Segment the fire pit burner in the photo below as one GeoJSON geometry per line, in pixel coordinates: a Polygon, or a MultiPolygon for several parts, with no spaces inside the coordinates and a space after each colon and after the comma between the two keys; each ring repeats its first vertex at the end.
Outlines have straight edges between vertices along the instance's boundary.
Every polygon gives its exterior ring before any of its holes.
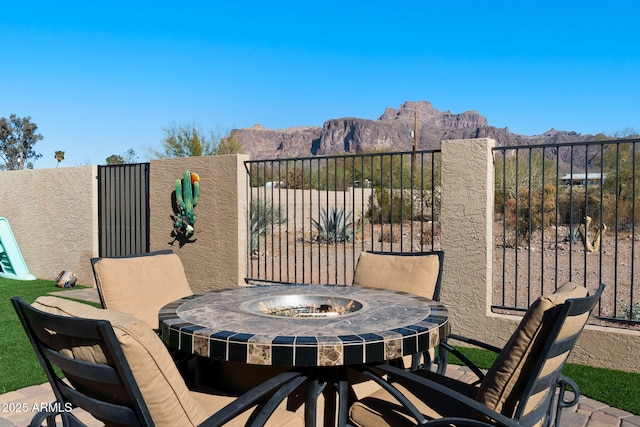
{"type": "Polygon", "coordinates": [[[241,304],[241,308],[245,311],[254,314],[283,317],[298,318],[324,318],[348,315],[361,309],[364,306],[360,302],[347,298],[333,296],[311,295],[280,295],[277,296],[261,298],[248,301],[241,304]]]}

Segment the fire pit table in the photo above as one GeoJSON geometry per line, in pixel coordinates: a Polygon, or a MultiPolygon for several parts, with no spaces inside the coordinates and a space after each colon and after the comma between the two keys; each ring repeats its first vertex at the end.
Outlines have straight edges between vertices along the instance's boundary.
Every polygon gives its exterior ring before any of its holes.
{"type": "Polygon", "coordinates": [[[327,381],[333,385],[339,396],[338,425],[346,425],[347,407],[347,392],[346,367],[378,363],[425,351],[438,345],[449,333],[448,315],[445,307],[437,302],[408,293],[355,286],[285,284],[281,285],[247,286],[186,297],[165,306],[159,312],[162,340],[170,347],[213,359],[259,365],[272,365],[302,368],[308,372],[305,425],[315,425],[315,400],[327,381]]]}

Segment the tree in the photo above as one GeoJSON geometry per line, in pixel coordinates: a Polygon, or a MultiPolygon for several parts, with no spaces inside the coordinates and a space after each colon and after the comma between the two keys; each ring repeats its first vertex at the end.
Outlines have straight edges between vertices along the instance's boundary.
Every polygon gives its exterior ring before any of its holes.
{"type": "Polygon", "coordinates": [[[151,155],[156,158],[164,158],[185,157],[209,155],[214,154],[214,147],[215,147],[213,134],[210,136],[205,135],[198,125],[192,124],[188,124],[178,125],[173,123],[168,127],[163,129],[165,135],[161,142],[162,147],[161,151],[150,149],[151,155]]]}
{"type": "Polygon", "coordinates": [[[519,154],[517,150],[515,155],[507,155],[496,160],[495,172],[495,192],[496,196],[501,202],[496,204],[501,207],[503,202],[510,199],[514,199],[518,197],[521,189],[526,188],[530,191],[541,191],[546,183],[555,183],[557,174],[555,163],[553,160],[543,155],[541,151],[535,149],[535,151],[523,154],[519,154]]]}
{"type": "Polygon", "coordinates": [[[214,145],[214,155],[233,154],[244,154],[244,148],[237,138],[236,134],[232,133],[227,136],[223,137],[218,141],[214,145]]]}
{"type": "Polygon", "coordinates": [[[168,127],[163,129],[165,135],[161,142],[162,150],[148,149],[152,158],[166,158],[200,156],[230,154],[242,154],[244,150],[243,146],[238,140],[235,134],[230,132],[214,131],[212,130],[206,135],[199,126],[195,124],[184,124],[178,125],[173,123],[168,127]]]}
{"type": "MultiPolygon", "coordinates": [[[[603,172],[607,175],[603,185],[605,190],[624,199],[633,197],[634,179],[635,177],[635,189],[640,188],[640,176],[636,171],[640,162],[640,153],[637,142],[633,142],[621,141],[622,142],[609,144],[605,147],[601,159],[596,159],[596,164],[602,164],[603,172]]],[[[598,139],[611,140],[618,140],[635,139],[640,138],[640,135],[633,128],[626,128],[621,131],[617,131],[612,134],[600,134],[598,139]]]]}
{"type": "Polygon", "coordinates": [[[44,137],[40,134],[36,133],[37,129],[37,125],[31,122],[31,117],[21,118],[12,113],[7,121],[6,117],[0,118],[0,156],[5,164],[0,166],[1,170],[20,170],[25,168],[29,169],[33,169],[33,164],[29,160],[31,159],[36,160],[43,156],[36,153],[33,149],[34,144],[44,137]]]}
{"type": "Polygon", "coordinates": [[[137,153],[131,148],[126,151],[124,155],[120,155],[114,154],[111,155],[106,158],[106,165],[117,165],[135,163],[137,162],[137,153]]]}
{"type": "Polygon", "coordinates": [[[55,160],[56,158],[57,163],[56,167],[58,167],[60,163],[64,160],[65,156],[65,152],[63,151],[56,151],[54,155],[55,160]]]}
{"type": "Polygon", "coordinates": [[[118,165],[125,164],[124,158],[121,155],[113,154],[106,158],[106,164],[109,165],[118,165]]]}

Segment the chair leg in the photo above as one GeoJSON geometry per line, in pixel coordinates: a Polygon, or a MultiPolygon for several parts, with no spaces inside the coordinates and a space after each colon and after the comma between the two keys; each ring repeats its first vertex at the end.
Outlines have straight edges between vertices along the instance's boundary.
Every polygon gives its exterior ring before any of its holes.
{"type": "Polygon", "coordinates": [[[41,427],[43,422],[46,421],[48,427],[55,427],[56,423],[55,419],[58,414],[57,412],[42,411],[37,413],[32,419],[29,425],[31,427],[41,427]]]}
{"type": "Polygon", "coordinates": [[[581,395],[580,390],[578,386],[574,381],[569,378],[562,376],[558,382],[558,386],[559,390],[557,399],[558,399],[555,409],[556,413],[555,414],[554,426],[558,427],[562,424],[560,424],[561,419],[562,409],[566,408],[570,408],[576,405],[579,400],[581,395]],[[565,400],[565,394],[567,391],[567,386],[569,386],[573,392],[573,398],[570,400],[565,400]]]}
{"type": "Polygon", "coordinates": [[[46,427],[57,427],[58,425],[56,421],[56,417],[60,416],[64,427],[88,427],[76,417],[72,414],[68,412],[59,412],[43,411],[39,412],[34,416],[29,425],[31,427],[41,427],[46,420],[46,427]]]}
{"type": "Polygon", "coordinates": [[[448,351],[441,345],[439,345],[437,349],[438,354],[437,359],[437,373],[441,375],[445,375],[447,367],[448,359],[448,351]]]}

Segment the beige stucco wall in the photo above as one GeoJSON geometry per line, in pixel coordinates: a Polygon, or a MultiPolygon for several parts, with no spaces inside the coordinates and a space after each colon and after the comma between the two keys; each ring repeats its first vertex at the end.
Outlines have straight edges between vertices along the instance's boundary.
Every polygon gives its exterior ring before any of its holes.
{"type": "MultiPolygon", "coordinates": [[[[478,338],[498,346],[504,345],[519,321],[521,317],[492,314],[490,309],[491,303],[493,246],[492,229],[493,201],[493,160],[491,148],[496,143],[488,138],[468,140],[447,140],[442,142],[442,186],[441,245],[446,254],[443,275],[442,301],[449,309],[453,332],[464,335],[478,338]]],[[[571,356],[570,362],[634,372],[640,372],[638,357],[640,353],[640,332],[592,326],[587,325],[571,356]]]]}
{"type": "MultiPolygon", "coordinates": [[[[230,155],[158,160],[152,161],[150,171],[151,250],[172,248],[182,259],[189,282],[195,292],[232,287],[242,284],[246,273],[247,238],[246,233],[246,173],[243,163],[247,156],[230,155]],[[185,168],[198,173],[201,179],[201,199],[195,210],[197,216],[195,242],[181,246],[176,242],[172,243],[172,193],[175,189],[175,180],[181,178],[185,168]]],[[[497,345],[503,345],[519,321],[519,317],[492,314],[490,310],[493,251],[492,225],[493,201],[493,141],[486,139],[448,140],[442,142],[442,248],[447,253],[444,266],[442,300],[449,309],[454,332],[475,337],[497,345]]],[[[75,271],[81,284],[94,285],[89,258],[98,254],[97,193],[97,166],[82,166],[37,170],[0,172],[0,216],[8,219],[30,272],[39,278],[52,279],[63,269],[75,271]]],[[[640,332],[587,326],[572,356],[572,362],[639,372],[640,332]]]]}
{"type": "Polygon", "coordinates": [[[179,254],[192,289],[196,292],[233,287],[243,283],[246,272],[246,202],[246,171],[243,163],[249,157],[241,155],[223,155],[157,160],[151,161],[150,170],[150,250],[172,249],[179,254]],[[174,213],[172,202],[172,194],[175,190],[175,180],[182,178],[185,169],[198,174],[200,178],[200,200],[194,211],[197,216],[194,235],[191,241],[181,246],[171,235],[174,226],[171,217],[174,213]]]}
{"type": "Polygon", "coordinates": [[[60,271],[69,270],[76,273],[80,284],[93,286],[93,276],[89,259],[98,251],[97,194],[97,166],[82,166],[32,170],[0,172],[0,217],[7,218],[30,273],[38,278],[53,280],[60,271]]]}

